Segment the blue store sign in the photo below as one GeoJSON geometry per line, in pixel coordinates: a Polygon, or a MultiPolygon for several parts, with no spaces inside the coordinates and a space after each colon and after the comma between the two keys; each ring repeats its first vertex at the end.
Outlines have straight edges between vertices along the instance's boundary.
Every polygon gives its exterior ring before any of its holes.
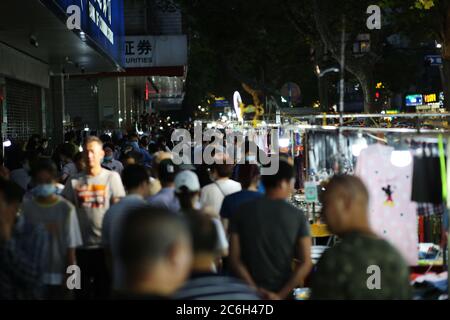
{"type": "Polygon", "coordinates": [[[75,5],[81,9],[81,30],[103,50],[108,55],[119,65],[123,67],[125,63],[125,53],[124,38],[125,34],[124,21],[124,9],[123,0],[41,0],[46,6],[53,10],[57,10],[56,14],[59,16],[67,16],[67,7],[75,5]]]}

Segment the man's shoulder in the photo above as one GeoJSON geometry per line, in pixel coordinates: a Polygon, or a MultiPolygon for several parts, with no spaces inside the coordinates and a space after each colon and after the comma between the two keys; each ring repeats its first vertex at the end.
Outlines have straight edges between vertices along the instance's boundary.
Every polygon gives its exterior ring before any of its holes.
{"type": "Polygon", "coordinates": [[[240,280],[233,277],[214,274],[191,278],[185,285],[176,295],[176,299],[189,299],[204,298],[207,296],[213,297],[228,296],[228,297],[232,296],[240,297],[243,299],[259,299],[258,293],[250,288],[250,287],[240,280]]]}
{"type": "Polygon", "coordinates": [[[383,239],[375,236],[357,235],[353,235],[348,237],[347,237],[333,247],[329,249],[324,253],[324,257],[328,258],[331,260],[337,260],[341,259],[346,260],[368,260],[372,261],[376,264],[386,262],[396,264],[404,264],[404,261],[401,255],[390,243],[383,239]]]}
{"type": "Polygon", "coordinates": [[[102,170],[101,175],[109,178],[116,177],[120,178],[120,176],[116,171],[110,170],[109,170],[102,168],[102,170]]]}
{"type": "Polygon", "coordinates": [[[255,215],[257,214],[261,211],[256,209],[260,208],[264,208],[264,197],[259,197],[259,198],[248,200],[250,201],[245,201],[244,203],[240,204],[236,213],[238,216],[242,213],[248,212],[250,211],[255,215]]]}
{"type": "Polygon", "coordinates": [[[216,190],[216,188],[215,183],[211,183],[209,184],[208,184],[201,188],[201,192],[203,193],[208,192],[212,192],[210,191],[216,190]]]}
{"type": "Polygon", "coordinates": [[[224,201],[224,202],[227,201],[234,201],[244,196],[243,191],[238,191],[236,192],[235,192],[225,196],[224,201]]]}
{"type": "Polygon", "coordinates": [[[242,204],[242,206],[253,206],[257,205],[264,204],[266,201],[265,197],[261,195],[262,196],[257,197],[256,195],[254,199],[251,199],[242,204]]]}
{"type": "Polygon", "coordinates": [[[123,167],[123,165],[121,161],[114,159],[113,158],[112,162],[117,165],[123,167]]]}
{"type": "Polygon", "coordinates": [[[238,182],[231,179],[228,179],[222,182],[223,183],[225,187],[234,189],[239,190],[241,190],[241,184],[238,182]]]}
{"type": "Polygon", "coordinates": [[[66,163],[63,167],[63,168],[67,168],[76,169],[76,166],[74,162],[68,162],[70,163],[66,163]]]}

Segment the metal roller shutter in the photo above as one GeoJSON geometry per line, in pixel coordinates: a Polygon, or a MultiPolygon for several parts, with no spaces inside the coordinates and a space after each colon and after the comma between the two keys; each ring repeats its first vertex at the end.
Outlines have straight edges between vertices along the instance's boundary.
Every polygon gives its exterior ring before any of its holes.
{"type": "Polygon", "coordinates": [[[6,79],[6,93],[7,127],[7,135],[21,141],[26,141],[33,134],[40,134],[42,129],[41,118],[42,114],[41,109],[41,87],[36,86],[19,81],[10,79],[6,79]]]}
{"type": "Polygon", "coordinates": [[[73,78],[65,80],[65,114],[70,116],[71,121],[83,127],[87,124],[90,129],[99,129],[99,118],[98,95],[97,89],[98,85],[97,80],[90,80],[82,78],[73,78]]]}

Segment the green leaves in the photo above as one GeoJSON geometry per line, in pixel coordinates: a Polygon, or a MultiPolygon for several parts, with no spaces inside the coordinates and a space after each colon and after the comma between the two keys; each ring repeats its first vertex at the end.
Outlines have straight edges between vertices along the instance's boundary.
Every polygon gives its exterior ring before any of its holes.
{"type": "Polygon", "coordinates": [[[417,9],[424,10],[428,10],[434,7],[435,5],[434,0],[416,0],[415,4],[415,8],[417,9]]]}

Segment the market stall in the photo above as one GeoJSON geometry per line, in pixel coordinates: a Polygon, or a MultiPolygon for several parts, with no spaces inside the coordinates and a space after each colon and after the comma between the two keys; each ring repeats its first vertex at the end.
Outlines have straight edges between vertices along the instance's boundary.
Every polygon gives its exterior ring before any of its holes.
{"type": "MultiPolygon", "coordinates": [[[[447,193],[450,170],[450,131],[447,125],[450,114],[424,114],[372,115],[324,115],[285,119],[279,123],[230,123],[222,125],[226,132],[239,131],[267,154],[281,153],[289,156],[296,170],[296,192],[290,201],[305,212],[310,220],[313,240],[312,256],[314,263],[320,258],[321,254],[338,239],[329,233],[321,217],[320,193],[328,180],[337,173],[357,175],[364,181],[369,191],[371,201],[369,211],[370,224],[374,231],[398,250],[411,268],[411,283],[416,289],[415,299],[436,299],[448,296],[447,268],[448,262],[448,198],[447,193]]],[[[301,289],[297,296],[304,297],[308,295],[301,289]]]]}

